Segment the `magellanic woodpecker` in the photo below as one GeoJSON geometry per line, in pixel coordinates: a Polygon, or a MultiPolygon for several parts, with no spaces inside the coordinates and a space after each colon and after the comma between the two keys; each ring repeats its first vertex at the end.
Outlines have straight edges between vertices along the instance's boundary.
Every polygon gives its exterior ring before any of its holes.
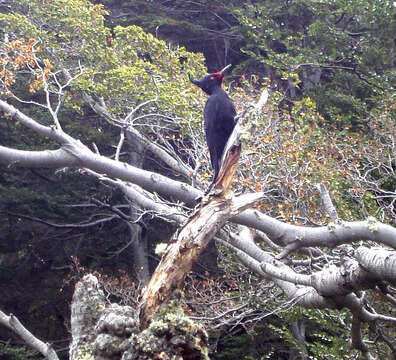
{"type": "Polygon", "coordinates": [[[189,77],[190,81],[202,89],[209,96],[204,108],[204,123],[206,139],[210,154],[211,163],[214,171],[212,183],[207,192],[209,191],[216,182],[220,169],[223,152],[226,144],[236,124],[235,118],[236,114],[235,106],[221,86],[224,78],[224,72],[232,66],[228,65],[220,71],[205,76],[200,80],[194,80],[189,77]]]}

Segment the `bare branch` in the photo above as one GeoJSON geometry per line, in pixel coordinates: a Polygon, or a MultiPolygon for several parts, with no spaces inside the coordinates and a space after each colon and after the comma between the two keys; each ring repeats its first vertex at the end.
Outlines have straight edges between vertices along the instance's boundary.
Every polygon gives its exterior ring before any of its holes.
{"type": "Polygon", "coordinates": [[[268,216],[256,210],[247,210],[231,220],[240,224],[255,228],[264,232],[273,241],[277,244],[284,246],[293,246],[294,250],[306,247],[324,246],[327,247],[335,247],[341,244],[350,243],[355,241],[370,240],[389,246],[396,249],[396,229],[391,226],[379,222],[372,218],[369,218],[365,221],[343,222],[340,224],[331,223],[326,226],[318,227],[298,226],[285,223],[268,216]]]}
{"type": "Polygon", "coordinates": [[[352,334],[352,344],[353,348],[354,348],[361,351],[366,359],[369,360],[375,360],[375,359],[370,353],[367,346],[366,345],[363,341],[361,331],[361,321],[357,316],[353,316],[352,323],[351,336],[352,334]]]}
{"type": "Polygon", "coordinates": [[[124,129],[121,129],[120,134],[120,139],[116,149],[115,158],[116,161],[119,161],[119,157],[122,147],[124,143],[125,137],[125,133],[124,129]]]}
{"type": "Polygon", "coordinates": [[[125,123],[129,123],[131,120],[134,114],[147,105],[151,103],[156,102],[158,101],[159,93],[159,91],[157,83],[154,76],[152,76],[152,80],[156,89],[156,94],[154,98],[152,99],[150,99],[140,104],[129,113],[124,119],[125,123]]]}
{"type": "Polygon", "coordinates": [[[337,211],[334,206],[327,188],[324,183],[321,183],[316,185],[316,187],[320,193],[323,205],[324,208],[329,215],[332,220],[333,221],[338,223],[339,219],[337,211]]]}
{"type": "Polygon", "coordinates": [[[37,338],[24,327],[20,322],[17,317],[12,314],[8,316],[0,310],[0,323],[4,325],[17,334],[30,346],[34,349],[38,351],[45,357],[49,360],[59,360],[58,356],[50,344],[43,342],[37,338]]]}
{"type": "Polygon", "coordinates": [[[390,250],[382,248],[369,248],[362,246],[356,249],[354,253],[354,257],[358,260],[359,264],[367,271],[375,276],[379,279],[390,282],[396,285],[396,253],[390,250]]]}
{"type": "Polygon", "coordinates": [[[147,102],[141,104],[136,108],[123,120],[115,119],[108,111],[106,106],[102,100],[100,104],[92,97],[85,93],[82,97],[87,101],[94,111],[104,118],[112,124],[115,125],[126,131],[132,136],[134,141],[138,141],[146,149],[154,154],[172,169],[187,178],[189,178],[194,171],[189,166],[181,161],[176,154],[171,154],[162,147],[149,140],[133,126],[131,124],[136,121],[148,117],[163,117],[167,119],[172,119],[168,117],[158,114],[146,114],[132,120],[131,118],[137,110],[157,99],[153,99],[147,102]]]}
{"type": "MultiPolygon", "coordinates": [[[[311,276],[309,275],[298,274],[294,272],[289,269],[280,269],[276,266],[269,263],[264,262],[260,264],[262,270],[268,275],[284,281],[290,282],[294,284],[302,285],[311,286],[311,276]]],[[[278,266],[281,265],[278,261],[277,263],[278,266]]]]}
{"type": "Polygon", "coordinates": [[[118,216],[110,216],[98,219],[98,220],[86,222],[83,222],[75,224],[58,224],[38,218],[26,215],[13,213],[12,212],[8,212],[7,214],[14,217],[22,218],[27,219],[34,222],[40,223],[56,228],[85,228],[89,227],[96,226],[103,223],[114,220],[118,216]]]}
{"type": "MultiPolygon", "coordinates": [[[[0,108],[43,136],[47,136],[56,140],[63,145],[62,149],[38,152],[25,151],[0,147],[0,161],[6,164],[29,167],[49,167],[58,168],[71,166],[90,169],[95,172],[133,183],[151,192],[156,192],[165,196],[170,196],[189,205],[193,205],[197,197],[201,196],[201,192],[186,184],[173,180],[161,175],[137,168],[127,164],[112,160],[94,153],[78,141],[58,130],[41,125],[12,107],[5,102],[0,100],[0,108]]],[[[337,224],[330,224],[326,227],[305,227],[287,224],[265,215],[256,210],[247,210],[230,220],[262,231],[276,244],[285,247],[285,251],[295,250],[307,247],[319,246],[334,247],[341,244],[364,240],[371,240],[396,248],[396,228],[378,222],[371,218],[366,221],[348,222],[337,224]]]]}

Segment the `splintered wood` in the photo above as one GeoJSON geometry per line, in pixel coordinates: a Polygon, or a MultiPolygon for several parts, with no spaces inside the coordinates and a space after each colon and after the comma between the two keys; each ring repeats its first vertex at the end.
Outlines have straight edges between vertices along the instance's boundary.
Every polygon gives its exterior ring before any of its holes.
{"type": "Polygon", "coordinates": [[[142,328],[147,327],[153,314],[157,312],[161,304],[166,303],[170,298],[174,290],[182,288],[184,281],[192,266],[220,228],[233,216],[244,210],[263,197],[263,193],[247,194],[236,197],[230,192],[229,187],[239,159],[241,148],[238,133],[227,143],[218,180],[215,185],[215,195],[210,196],[208,201],[204,201],[175,236],[175,242],[169,245],[147,286],[143,291],[140,317],[142,328]]]}

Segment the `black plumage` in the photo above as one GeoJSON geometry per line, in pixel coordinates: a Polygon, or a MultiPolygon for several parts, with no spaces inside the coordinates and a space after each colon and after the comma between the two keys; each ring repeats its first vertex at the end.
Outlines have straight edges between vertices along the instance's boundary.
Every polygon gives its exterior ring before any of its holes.
{"type": "Polygon", "coordinates": [[[235,107],[231,100],[221,86],[224,76],[224,72],[231,66],[229,65],[217,73],[209,74],[199,81],[190,79],[191,82],[201,88],[209,97],[204,108],[204,122],[206,139],[210,154],[211,162],[214,171],[212,184],[209,189],[216,182],[220,169],[223,152],[226,144],[234,128],[236,123],[235,119],[236,113],[235,107]]]}

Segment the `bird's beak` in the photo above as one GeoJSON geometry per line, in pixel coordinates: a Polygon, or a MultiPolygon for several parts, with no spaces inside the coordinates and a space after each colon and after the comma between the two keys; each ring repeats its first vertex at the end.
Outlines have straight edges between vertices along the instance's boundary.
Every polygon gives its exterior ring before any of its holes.
{"type": "Polygon", "coordinates": [[[193,83],[195,85],[200,86],[200,81],[192,79],[189,73],[188,76],[188,77],[191,83],[193,83]]]}
{"type": "Polygon", "coordinates": [[[232,65],[233,64],[229,64],[221,70],[219,71],[220,75],[223,75],[225,71],[227,71],[232,65]]]}

